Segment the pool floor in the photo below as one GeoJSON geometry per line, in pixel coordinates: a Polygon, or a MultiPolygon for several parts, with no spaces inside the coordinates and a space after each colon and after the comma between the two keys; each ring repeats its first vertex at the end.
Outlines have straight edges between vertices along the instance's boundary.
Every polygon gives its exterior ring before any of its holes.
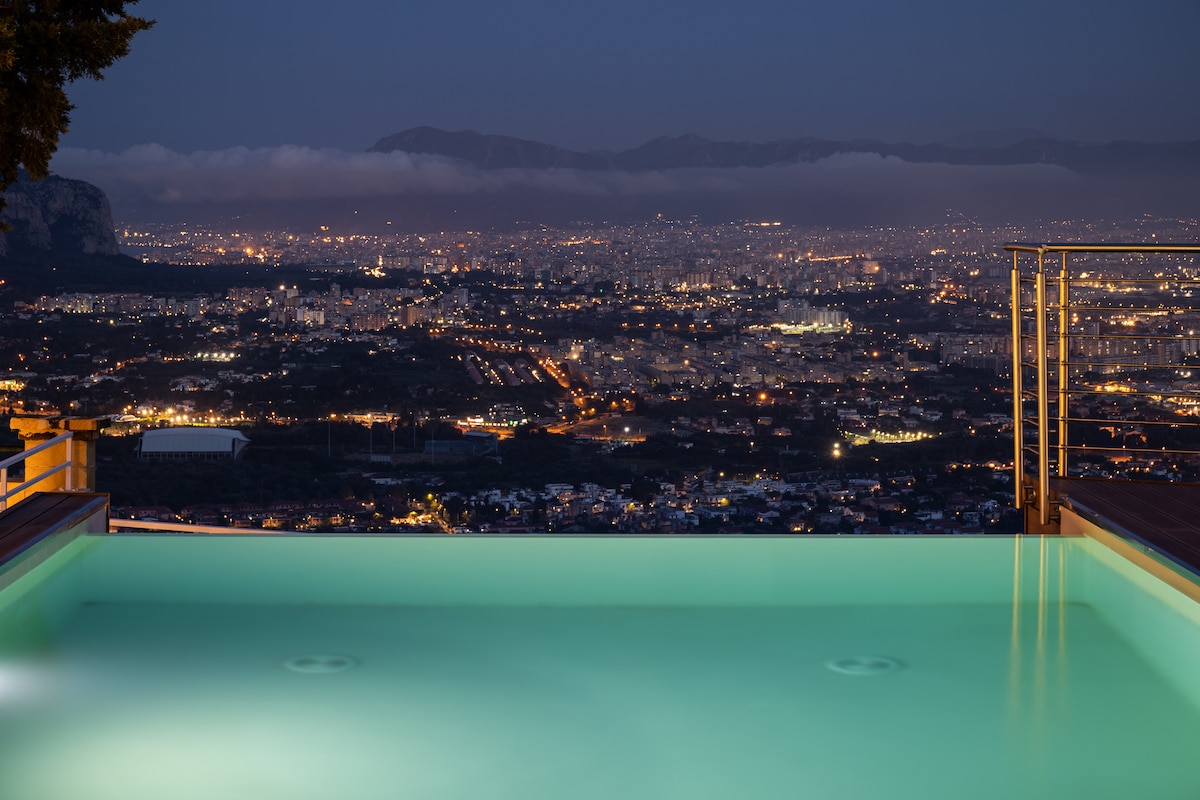
{"type": "Polygon", "coordinates": [[[430,607],[86,603],[25,657],[42,679],[0,715],[0,778],[4,796],[26,800],[316,800],[462,799],[519,800],[758,798],[976,798],[1200,798],[1200,774],[1195,771],[1200,714],[1086,605],[1075,603],[706,608],[700,607],[430,607]]]}

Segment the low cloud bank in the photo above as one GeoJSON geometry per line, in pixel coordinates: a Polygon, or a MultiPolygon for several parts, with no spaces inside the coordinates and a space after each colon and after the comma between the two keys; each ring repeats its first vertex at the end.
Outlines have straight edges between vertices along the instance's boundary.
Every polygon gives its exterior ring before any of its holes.
{"type": "Polygon", "coordinates": [[[1119,179],[1084,178],[1060,167],[1041,165],[994,167],[909,163],[872,154],[843,154],[813,163],[730,169],[679,169],[640,173],[537,169],[484,170],[444,157],[402,153],[367,153],[289,146],[178,153],[155,143],[116,153],[64,148],[51,164],[58,174],[95,183],[108,193],[118,220],[151,221],[250,212],[266,218],[319,215],[323,207],[364,209],[363,219],[408,214],[421,207],[429,216],[452,211],[467,226],[483,213],[486,225],[547,215],[569,219],[633,217],[655,211],[726,219],[767,215],[795,224],[902,224],[938,221],[948,209],[1001,222],[1052,216],[1063,218],[1102,214],[1163,213],[1161,206],[1184,205],[1179,214],[1197,214],[1196,181],[1164,182],[1163,176],[1136,176],[1119,179]]]}

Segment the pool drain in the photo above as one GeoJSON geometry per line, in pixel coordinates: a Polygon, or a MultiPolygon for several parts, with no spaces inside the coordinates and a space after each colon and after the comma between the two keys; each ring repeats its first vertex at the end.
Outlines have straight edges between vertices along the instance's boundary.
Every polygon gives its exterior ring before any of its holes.
{"type": "Polygon", "coordinates": [[[283,662],[283,666],[287,669],[295,672],[307,674],[329,674],[347,671],[359,665],[358,660],[349,656],[333,654],[314,654],[294,657],[283,662]]]}
{"type": "Polygon", "coordinates": [[[895,671],[902,667],[902,663],[895,659],[883,656],[854,656],[834,659],[826,662],[826,667],[833,671],[843,674],[858,676],[873,676],[895,671]]]}

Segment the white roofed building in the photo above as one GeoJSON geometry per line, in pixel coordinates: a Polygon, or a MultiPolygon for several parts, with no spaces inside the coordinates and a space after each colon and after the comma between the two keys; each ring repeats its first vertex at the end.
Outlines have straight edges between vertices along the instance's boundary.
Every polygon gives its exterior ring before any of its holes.
{"type": "Polygon", "coordinates": [[[148,430],[141,435],[138,447],[139,460],[179,460],[202,459],[207,460],[238,459],[251,441],[239,431],[225,428],[197,427],[173,427],[148,430]]]}

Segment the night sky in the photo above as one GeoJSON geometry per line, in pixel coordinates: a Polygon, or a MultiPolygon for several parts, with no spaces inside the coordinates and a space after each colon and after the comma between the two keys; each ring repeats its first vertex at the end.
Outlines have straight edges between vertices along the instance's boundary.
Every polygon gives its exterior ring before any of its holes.
{"type": "Polygon", "coordinates": [[[1200,76],[1200,4],[1193,0],[1062,0],[829,2],[608,0],[584,5],[552,0],[430,2],[294,0],[143,0],[134,10],[159,21],[101,83],[81,83],[71,89],[77,112],[64,146],[115,151],[152,141],[178,152],[292,144],[362,151],[384,135],[418,125],[514,135],[577,149],[624,149],[660,135],[697,134],[716,139],[763,140],[804,136],[931,142],[978,130],[1028,129],[1079,141],[1200,139],[1200,106],[1194,84],[1200,76]]]}
{"type": "Polygon", "coordinates": [[[992,146],[1038,135],[1094,143],[1126,139],[1152,142],[1200,140],[1198,0],[1010,0],[984,4],[935,0],[817,3],[614,0],[586,5],[547,0],[434,2],[275,0],[145,0],[134,9],[158,22],[100,82],[80,82],[69,92],[78,109],[52,166],[60,175],[92,181],[108,193],[117,221],[196,221],[234,216],[264,225],[324,224],[335,216],[360,225],[487,225],[522,219],[632,218],[661,213],[724,219],[755,215],[813,224],[894,224],[943,218],[948,211],[993,218],[1200,213],[1200,179],[1181,169],[1102,181],[1051,165],[1030,164],[1004,168],[915,165],[853,152],[814,164],[733,170],[669,170],[649,175],[520,169],[491,174],[439,156],[364,152],[385,135],[422,125],[522,137],[577,150],[624,150],[657,137],[691,133],[718,140],[765,140],[804,137],[992,146]]]}

